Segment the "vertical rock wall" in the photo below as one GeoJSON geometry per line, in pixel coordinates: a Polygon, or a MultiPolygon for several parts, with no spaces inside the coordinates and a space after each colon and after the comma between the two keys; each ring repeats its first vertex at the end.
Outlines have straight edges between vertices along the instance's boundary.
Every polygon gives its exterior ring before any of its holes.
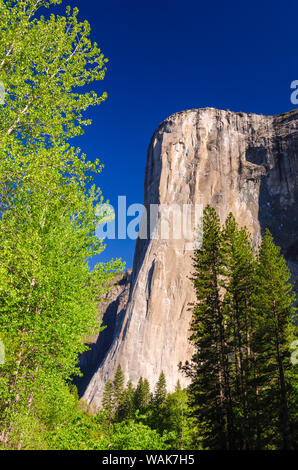
{"type": "MultiPolygon", "coordinates": [[[[164,121],[154,133],[148,150],[144,194],[144,202],[150,219],[150,204],[156,205],[160,208],[175,205],[179,207],[211,204],[217,211],[223,222],[231,210],[240,225],[246,225],[252,234],[254,242],[258,243],[261,231],[268,225],[281,246],[294,272],[298,269],[298,222],[297,218],[298,158],[298,112],[294,111],[283,115],[266,117],[254,114],[236,113],[209,108],[176,113],[164,121]]],[[[85,391],[83,398],[97,407],[100,403],[104,386],[107,380],[113,378],[117,365],[121,364],[126,379],[136,384],[140,376],[147,378],[153,389],[161,371],[165,372],[169,391],[173,391],[178,379],[184,387],[188,380],[178,372],[178,363],[191,357],[192,350],[188,340],[191,315],[188,304],[194,299],[192,285],[189,277],[192,271],[190,241],[183,233],[180,238],[170,230],[169,239],[153,238],[168,224],[172,228],[175,219],[170,215],[162,215],[160,210],[154,226],[155,230],[153,237],[137,241],[128,300],[120,328],[85,391]]],[[[193,217],[191,229],[194,233],[196,222],[193,217]]]]}

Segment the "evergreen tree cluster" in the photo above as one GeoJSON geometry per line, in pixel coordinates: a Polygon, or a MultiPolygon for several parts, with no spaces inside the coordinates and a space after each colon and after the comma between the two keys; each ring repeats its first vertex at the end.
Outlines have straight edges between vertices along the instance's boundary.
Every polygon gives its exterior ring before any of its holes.
{"type": "Polygon", "coordinates": [[[196,428],[189,409],[187,390],[182,390],[178,381],[174,394],[168,394],[165,375],[162,371],[152,393],[148,380],[141,377],[134,388],[130,380],[124,389],[124,377],[120,364],[115,373],[114,381],[107,381],[104,391],[102,403],[102,409],[99,415],[103,424],[106,423],[107,427],[112,434],[119,423],[141,423],[149,429],[156,431],[169,448],[182,450],[193,446],[195,441],[194,437],[196,428]]]}
{"type": "Polygon", "coordinates": [[[133,386],[130,380],[124,388],[124,375],[121,366],[118,365],[113,381],[108,381],[105,386],[102,402],[102,407],[107,416],[109,424],[113,422],[121,421],[134,418],[138,415],[145,415],[154,408],[157,412],[163,405],[167,396],[166,379],[162,371],[160,375],[153,393],[151,393],[149,381],[140,377],[136,387],[133,386]]]}
{"type": "Polygon", "coordinates": [[[196,251],[194,257],[194,271],[192,279],[198,301],[191,307],[193,312],[191,343],[194,347],[193,359],[182,367],[191,381],[189,390],[192,413],[200,427],[203,447],[211,449],[293,449],[297,440],[297,373],[291,359],[291,346],[297,335],[295,324],[295,295],[290,281],[291,275],[279,247],[275,246],[272,235],[266,230],[259,249],[255,254],[250,236],[246,228],[239,228],[231,213],[222,227],[214,209],[207,205],[203,219],[203,239],[201,248],[196,251]]]}

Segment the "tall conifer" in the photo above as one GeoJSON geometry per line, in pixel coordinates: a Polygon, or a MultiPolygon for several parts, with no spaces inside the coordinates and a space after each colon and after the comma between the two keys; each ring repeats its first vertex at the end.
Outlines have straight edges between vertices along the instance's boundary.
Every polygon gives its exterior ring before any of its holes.
{"type": "Polygon", "coordinates": [[[233,215],[230,213],[225,223],[223,230],[226,272],[225,293],[223,301],[223,307],[225,311],[226,325],[230,355],[229,366],[232,378],[233,410],[234,421],[237,428],[237,448],[248,449],[252,447],[255,433],[256,417],[253,417],[249,397],[255,396],[255,390],[250,390],[252,374],[251,331],[251,322],[253,308],[252,303],[252,293],[254,288],[255,272],[255,259],[251,239],[246,228],[240,229],[233,215]]]}
{"type": "Polygon", "coordinates": [[[195,349],[191,362],[184,365],[183,370],[191,378],[190,393],[190,403],[193,415],[196,419],[202,432],[202,440],[204,448],[243,449],[293,449],[293,436],[297,430],[296,416],[297,396],[297,378],[291,362],[291,350],[295,337],[295,329],[293,320],[295,296],[290,281],[290,272],[269,231],[265,233],[258,256],[254,254],[251,238],[246,228],[239,228],[232,214],[229,215],[223,229],[214,209],[208,206],[204,209],[202,247],[195,252],[193,280],[197,301],[192,307],[193,315],[191,341],[195,349]]]}
{"type": "Polygon", "coordinates": [[[190,339],[194,345],[195,351],[190,364],[186,363],[184,370],[192,379],[190,390],[191,401],[195,414],[200,422],[206,423],[204,434],[205,446],[213,448],[233,448],[234,435],[229,370],[229,352],[227,347],[225,326],[221,301],[223,285],[223,278],[225,273],[223,243],[223,239],[219,219],[214,209],[208,206],[204,209],[203,226],[203,239],[201,248],[195,251],[193,262],[194,266],[193,282],[196,294],[197,302],[193,307],[192,335],[190,339]]]}
{"type": "Polygon", "coordinates": [[[257,367],[259,372],[258,380],[261,395],[262,419],[263,426],[266,426],[266,438],[268,442],[275,445],[279,448],[293,449],[292,414],[289,405],[289,379],[293,366],[290,359],[291,355],[291,345],[295,337],[293,317],[297,310],[293,305],[296,298],[291,282],[290,284],[291,273],[280,251],[279,247],[275,245],[271,233],[267,229],[259,251],[254,300],[255,310],[255,327],[253,339],[253,347],[256,354],[257,367]]]}
{"type": "Polygon", "coordinates": [[[116,371],[113,383],[113,403],[115,411],[116,419],[118,419],[119,408],[123,397],[124,389],[124,375],[121,367],[119,363],[116,371]]]}

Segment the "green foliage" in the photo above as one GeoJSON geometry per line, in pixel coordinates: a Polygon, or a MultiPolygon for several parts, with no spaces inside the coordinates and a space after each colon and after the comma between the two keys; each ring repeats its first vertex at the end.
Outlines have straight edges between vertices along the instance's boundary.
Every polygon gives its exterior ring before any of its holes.
{"type": "Polygon", "coordinates": [[[151,398],[150,387],[149,383],[147,379],[143,380],[142,376],[138,382],[134,395],[134,404],[135,410],[138,410],[141,414],[146,413],[148,407],[150,403],[151,398]]]}
{"type": "Polygon", "coordinates": [[[108,381],[105,385],[104,391],[103,393],[102,406],[104,411],[105,411],[108,421],[109,425],[110,424],[114,415],[114,410],[113,403],[114,405],[113,394],[113,385],[111,381],[108,381]]]}
{"type": "Polygon", "coordinates": [[[155,405],[157,408],[161,406],[164,402],[167,394],[166,382],[166,378],[164,372],[162,371],[157,382],[154,393],[153,397],[153,401],[155,405]]]}
{"type": "MultiPolygon", "coordinates": [[[[191,412],[188,402],[189,398],[187,390],[182,390],[180,386],[173,394],[167,394],[166,387],[166,379],[164,373],[162,372],[156,385],[154,395],[152,396],[149,383],[147,379],[140,378],[135,389],[130,381],[128,383],[122,394],[119,410],[114,407],[111,418],[110,423],[107,422],[107,417],[113,401],[113,385],[110,381],[106,383],[102,404],[102,410],[97,417],[103,425],[107,424],[106,429],[112,441],[114,433],[124,429],[129,433],[131,429],[135,430],[138,429],[146,434],[135,441],[129,437],[129,441],[118,445],[117,449],[131,441],[132,449],[147,449],[147,431],[152,436],[158,437],[156,450],[167,448],[180,450],[194,448],[198,448],[199,436],[199,431],[194,419],[191,416],[191,412]],[[153,435],[149,430],[154,431],[153,435]],[[135,425],[140,425],[139,429],[135,425]]],[[[117,443],[119,438],[123,439],[123,435],[117,436],[117,443]]]]}
{"type": "Polygon", "coordinates": [[[252,347],[256,354],[255,365],[258,375],[256,380],[259,391],[260,420],[264,423],[267,429],[265,441],[279,448],[290,449],[294,447],[293,431],[294,417],[298,396],[294,408],[290,407],[289,394],[293,387],[292,381],[293,377],[293,365],[290,360],[291,354],[290,346],[295,338],[295,329],[293,320],[297,317],[297,309],[293,306],[297,297],[290,282],[291,274],[281,253],[279,247],[275,246],[272,235],[267,230],[263,238],[257,259],[256,278],[253,300],[255,311],[255,319],[256,327],[252,339],[252,347]]]}
{"type": "Polygon", "coordinates": [[[250,235],[245,228],[239,229],[234,217],[230,213],[223,228],[223,239],[224,261],[226,271],[225,282],[225,295],[222,303],[225,320],[226,339],[229,353],[229,367],[231,402],[233,409],[233,445],[237,448],[249,449],[254,443],[258,418],[254,404],[249,400],[249,396],[255,396],[256,392],[255,385],[252,380],[253,373],[252,368],[251,336],[253,327],[252,322],[254,314],[252,299],[255,283],[255,274],[256,264],[250,235]]]}
{"type": "Polygon", "coordinates": [[[251,240],[246,228],[240,229],[231,213],[222,229],[216,211],[207,205],[204,212],[203,226],[204,230],[202,247],[195,252],[193,282],[198,302],[193,307],[192,335],[190,339],[195,349],[191,362],[184,365],[183,370],[191,379],[189,390],[191,412],[199,430],[198,437],[204,448],[219,449],[290,449],[294,447],[294,436],[297,432],[297,375],[290,360],[292,343],[297,334],[294,327],[295,297],[290,280],[290,272],[269,231],[265,233],[259,252],[254,254],[251,240]]]}
{"type": "Polygon", "coordinates": [[[81,150],[70,146],[69,139],[82,134],[91,121],[83,116],[90,106],[99,105],[107,96],[88,89],[89,84],[104,78],[107,62],[97,44],[90,40],[90,24],[79,21],[77,8],[67,7],[65,16],[50,15],[45,8],[60,4],[62,0],[0,0],[0,81],[5,85],[5,104],[0,106],[0,336],[6,361],[0,364],[0,449],[147,450],[211,448],[240,449],[292,449],[298,438],[297,418],[298,374],[290,360],[292,343],[298,336],[292,320],[296,312],[289,270],[270,233],[266,232],[259,251],[255,256],[247,229],[239,229],[231,213],[222,229],[216,212],[209,206],[205,209],[203,224],[203,247],[195,252],[193,281],[197,302],[193,306],[192,341],[195,351],[191,361],[182,367],[191,380],[189,390],[182,390],[178,383],[175,393],[168,395],[165,374],[161,372],[152,397],[148,380],[140,378],[135,390],[130,381],[124,389],[124,375],[119,365],[113,381],[106,384],[102,410],[95,416],[79,401],[76,389],[71,384],[72,375],[79,374],[78,356],[87,349],[88,338],[100,331],[98,304],[110,288],[114,275],[124,268],[120,260],[97,264],[93,270],[89,270],[88,259],[103,252],[104,244],[95,235],[96,225],[110,216],[100,190],[90,183],[102,169],[99,161],[89,162],[81,150]]]}
{"type": "Polygon", "coordinates": [[[194,448],[196,439],[199,440],[198,433],[194,420],[191,416],[191,410],[189,406],[189,397],[186,389],[179,389],[172,394],[167,395],[159,413],[160,423],[158,427],[160,433],[168,432],[172,434],[172,439],[170,443],[172,449],[182,450],[187,449],[189,450],[194,448]]]}
{"type": "Polygon", "coordinates": [[[44,437],[43,445],[47,447],[48,433],[65,427],[61,411],[66,415],[72,408],[68,389],[65,385],[78,370],[78,355],[87,349],[88,338],[100,330],[98,303],[107,292],[116,273],[123,268],[120,260],[97,264],[93,270],[89,270],[88,259],[102,252],[104,245],[95,235],[97,224],[107,216],[100,189],[90,185],[94,176],[103,170],[98,161],[89,162],[79,149],[71,148],[66,140],[83,132],[83,128],[88,122],[83,120],[83,113],[89,106],[98,104],[104,99],[91,92],[79,92],[80,88],[104,77],[105,61],[97,45],[89,39],[90,28],[87,22],[80,23],[77,18],[78,11],[67,8],[66,17],[51,16],[47,19],[36,14],[40,7],[60,3],[59,1],[0,1],[0,77],[6,89],[5,105],[0,107],[0,242],[1,246],[0,267],[0,334],[6,350],[5,363],[0,366],[0,440],[3,448],[31,448],[44,437]],[[48,406],[43,406],[45,396],[48,406]]]}
{"type": "Polygon", "coordinates": [[[5,99],[6,106],[1,108],[0,144],[6,148],[16,140],[21,144],[25,140],[35,145],[37,141],[42,141],[47,137],[52,142],[62,142],[83,132],[83,128],[91,122],[83,118],[83,113],[88,107],[100,104],[107,97],[105,92],[100,97],[93,91],[79,91],[86,85],[104,78],[106,69],[105,65],[107,61],[96,43],[90,41],[90,26],[87,21],[79,22],[78,17],[78,9],[67,7],[65,17],[52,14],[46,16],[36,15],[42,6],[58,4],[61,0],[40,1],[24,0],[16,2],[0,0],[0,79],[4,84],[6,92],[5,99]]]}
{"type": "Polygon", "coordinates": [[[118,412],[118,418],[120,422],[127,419],[133,419],[135,416],[135,391],[134,389],[131,381],[129,381],[123,393],[118,412]]]}
{"type": "Polygon", "coordinates": [[[169,438],[169,435],[160,436],[157,431],[141,423],[137,423],[133,421],[116,423],[110,438],[109,449],[114,450],[165,450],[169,448],[167,442],[169,438]]]}
{"type": "Polygon", "coordinates": [[[124,389],[124,375],[122,371],[122,369],[120,365],[118,365],[115,375],[113,383],[113,399],[114,397],[113,403],[116,410],[116,414],[118,414],[119,409],[123,395],[124,389]]]}
{"type": "Polygon", "coordinates": [[[224,326],[224,322],[220,291],[223,286],[223,277],[225,273],[224,264],[223,237],[221,232],[219,219],[214,209],[207,207],[204,212],[203,225],[203,241],[201,249],[196,251],[194,257],[194,269],[193,282],[198,302],[193,306],[192,335],[190,339],[196,348],[190,364],[186,363],[184,369],[187,375],[191,377],[192,381],[190,388],[191,405],[195,416],[199,423],[204,423],[203,432],[204,443],[206,447],[214,448],[221,447],[225,441],[228,423],[227,418],[228,410],[224,402],[224,393],[228,394],[228,382],[223,380],[223,373],[227,379],[228,356],[224,326]]]}

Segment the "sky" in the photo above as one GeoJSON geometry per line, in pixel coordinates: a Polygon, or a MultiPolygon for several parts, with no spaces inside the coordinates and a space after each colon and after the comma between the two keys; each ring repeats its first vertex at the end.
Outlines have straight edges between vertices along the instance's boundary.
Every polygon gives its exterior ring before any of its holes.
{"type": "MultiPolygon", "coordinates": [[[[297,0],[271,1],[263,0],[244,2],[239,1],[161,0],[142,1],[104,0],[74,0],[63,3],[79,6],[79,19],[89,21],[92,31],[91,36],[109,60],[105,79],[93,87],[99,93],[108,92],[108,100],[87,114],[93,119],[92,125],[86,129],[85,135],[72,142],[83,150],[91,161],[98,157],[104,165],[104,171],[96,178],[106,200],[116,207],[118,196],[127,196],[127,206],[133,203],[143,203],[144,176],[147,150],[152,134],[161,122],[173,113],[188,109],[211,107],[272,115],[288,111],[298,106],[291,103],[291,82],[298,79],[297,0]]],[[[107,261],[112,258],[122,258],[128,268],[132,267],[135,240],[106,240],[106,248],[99,258],[92,260],[91,266],[98,261],[107,261]]],[[[61,11],[61,6],[53,10],[61,11]]]]}

